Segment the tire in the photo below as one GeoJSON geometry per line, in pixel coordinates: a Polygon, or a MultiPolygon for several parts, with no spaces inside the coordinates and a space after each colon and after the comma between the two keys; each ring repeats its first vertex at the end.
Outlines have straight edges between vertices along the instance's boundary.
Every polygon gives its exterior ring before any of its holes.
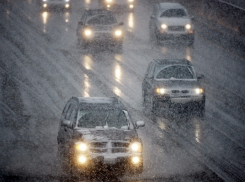
{"type": "Polygon", "coordinates": [[[159,106],[158,101],[154,98],[156,97],[152,97],[151,100],[151,111],[154,113],[156,113],[159,108],[158,109],[159,106]]]}
{"type": "Polygon", "coordinates": [[[198,109],[197,107],[199,115],[202,116],[204,115],[205,111],[205,100],[201,101],[198,105],[198,109]]]}
{"type": "Polygon", "coordinates": [[[85,43],[82,39],[78,38],[77,43],[80,48],[85,49],[87,48],[87,43],[85,43]]]}
{"type": "Polygon", "coordinates": [[[114,48],[115,48],[114,52],[115,50],[115,53],[122,54],[123,50],[123,43],[121,42],[117,42],[119,43],[116,43],[114,48]]]}
{"type": "Polygon", "coordinates": [[[190,38],[188,41],[187,45],[189,46],[193,46],[194,42],[194,38],[190,38]]]}
{"type": "Polygon", "coordinates": [[[147,101],[147,95],[145,90],[142,90],[143,103],[146,103],[147,101]]]}

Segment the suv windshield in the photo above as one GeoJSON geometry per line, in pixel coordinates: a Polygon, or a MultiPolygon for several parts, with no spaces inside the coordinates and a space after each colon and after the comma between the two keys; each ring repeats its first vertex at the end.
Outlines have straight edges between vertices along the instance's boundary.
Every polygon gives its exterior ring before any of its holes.
{"type": "Polygon", "coordinates": [[[194,73],[191,66],[176,65],[172,66],[166,67],[162,69],[157,73],[156,78],[157,79],[172,79],[170,78],[179,79],[194,79],[194,73]]]}
{"type": "Polygon", "coordinates": [[[112,15],[106,14],[108,15],[98,15],[93,17],[87,21],[87,24],[92,25],[109,25],[117,23],[116,19],[112,15]]]}
{"type": "Polygon", "coordinates": [[[127,118],[122,110],[112,109],[110,110],[80,110],[78,114],[78,122],[77,126],[79,127],[86,128],[93,128],[97,127],[110,128],[116,128],[121,129],[123,126],[124,128],[127,127],[128,129],[128,122],[127,118]]]}
{"type": "Polygon", "coordinates": [[[182,17],[187,16],[184,10],[185,9],[170,9],[165,11],[159,16],[162,17],[182,17]]]}

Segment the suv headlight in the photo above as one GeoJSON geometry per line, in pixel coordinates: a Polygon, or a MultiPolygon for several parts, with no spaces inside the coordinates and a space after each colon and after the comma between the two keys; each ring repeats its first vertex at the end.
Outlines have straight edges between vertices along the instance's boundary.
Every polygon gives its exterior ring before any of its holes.
{"type": "Polygon", "coordinates": [[[132,144],[131,142],[130,148],[132,152],[142,152],[142,144],[139,142],[133,142],[132,144]]]}
{"type": "Polygon", "coordinates": [[[188,31],[189,30],[192,28],[191,24],[186,24],[185,27],[188,31]]]}
{"type": "Polygon", "coordinates": [[[88,149],[88,147],[86,143],[84,142],[76,142],[75,144],[75,148],[77,152],[86,152],[88,149]]]}
{"type": "Polygon", "coordinates": [[[133,2],[135,0],[128,0],[128,2],[133,2]]]}
{"type": "Polygon", "coordinates": [[[92,34],[92,30],[90,29],[85,29],[84,32],[85,37],[90,37],[92,34]]]}
{"type": "Polygon", "coordinates": [[[116,29],[114,33],[116,37],[118,37],[122,36],[122,30],[118,29],[117,31],[116,29]]]}
{"type": "Polygon", "coordinates": [[[196,88],[194,91],[195,93],[199,95],[200,94],[204,93],[204,90],[201,88],[196,88]]]}
{"type": "Polygon", "coordinates": [[[157,88],[156,91],[157,94],[163,94],[167,91],[163,88],[157,88]]]}
{"type": "Polygon", "coordinates": [[[166,30],[168,26],[166,24],[162,24],[161,27],[161,28],[165,30],[165,28],[166,30]]]}

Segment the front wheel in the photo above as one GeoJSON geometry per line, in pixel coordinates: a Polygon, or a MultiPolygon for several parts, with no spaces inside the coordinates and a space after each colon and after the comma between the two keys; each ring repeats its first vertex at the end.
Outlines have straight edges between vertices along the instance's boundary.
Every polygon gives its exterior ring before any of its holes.
{"type": "Polygon", "coordinates": [[[122,42],[118,42],[115,44],[115,48],[114,46],[115,50],[114,51],[119,54],[122,54],[123,50],[123,43],[122,42]]]}
{"type": "Polygon", "coordinates": [[[192,38],[189,38],[188,43],[187,41],[188,46],[192,46],[194,43],[194,37],[190,37],[192,38]]]}
{"type": "Polygon", "coordinates": [[[87,43],[83,40],[79,38],[78,37],[77,43],[80,48],[85,49],[87,48],[87,43]]]}
{"type": "Polygon", "coordinates": [[[151,100],[151,110],[153,113],[157,112],[157,111],[159,108],[159,104],[155,97],[152,97],[151,100]]]}

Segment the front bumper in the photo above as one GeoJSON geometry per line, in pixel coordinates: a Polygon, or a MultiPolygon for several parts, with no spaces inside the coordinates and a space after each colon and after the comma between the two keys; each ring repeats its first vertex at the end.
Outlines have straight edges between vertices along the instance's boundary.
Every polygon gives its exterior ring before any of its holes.
{"type": "Polygon", "coordinates": [[[156,95],[154,96],[154,100],[158,102],[164,102],[170,104],[186,104],[203,102],[205,99],[205,95],[201,94],[199,95],[182,95],[178,96],[162,95],[156,95]]]}
{"type": "Polygon", "coordinates": [[[78,163],[75,155],[74,160],[74,165],[76,169],[77,170],[85,172],[87,171],[99,169],[105,167],[114,167],[118,169],[129,170],[137,169],[138,168],[143,165],[143,159],[142,155],[138,153],[139,154],[121,155],[115,155],[117,156],[111,155],[102,155],[86,156],[87,158],[88,159],[86,163],[82,164],[78,163]],[[132,159],[133,157],[137,157],[139,158],[139,162],[137,164],[133,164],[132,159]]]}
{"type": "Polygon", "coordinates": [[[193,33],[183,32],[176,33],[166,32],[160,32],[160,30],[157,34],[157,38],[160,40],[174,40],[185,41],[194,40],[194,31],[193,33]]]}
{"type": "Polygon", "coordinates": [[[92,36],[94,37],[89,37],[79,36],[79,37],[84,43],[89,44],[97,43],[98,44],[122,44],[123,40],[123,37],[113,37],[110,33],[109,35],[107,34],[100,34],[102,35],[92,36]]]}

